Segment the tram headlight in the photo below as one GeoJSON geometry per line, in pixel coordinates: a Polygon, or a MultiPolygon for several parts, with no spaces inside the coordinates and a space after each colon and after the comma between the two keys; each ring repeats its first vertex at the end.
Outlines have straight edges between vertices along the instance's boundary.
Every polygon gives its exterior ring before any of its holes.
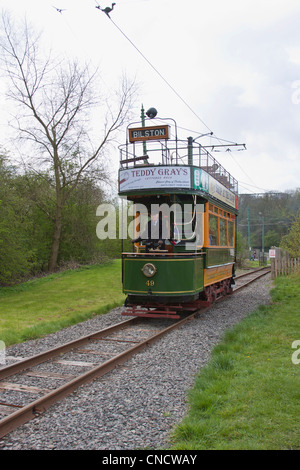
{"type": "Polygon", "coordinates": [[[142,269],[143,274],[147,277],[153,277],[157,271],[155,265],[151,263],[148,263],[144,265],[142,269]]]}

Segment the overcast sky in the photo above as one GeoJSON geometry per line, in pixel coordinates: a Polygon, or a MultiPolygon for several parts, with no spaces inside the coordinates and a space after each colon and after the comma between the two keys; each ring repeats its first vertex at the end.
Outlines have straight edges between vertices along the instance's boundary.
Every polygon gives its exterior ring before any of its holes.
{"type": "MultiPolygon", "coordinates": [[[[1,9],[7,10],[21,20],[25,13],[28,20],[41,31],[55,53],[91,62],[102,70],[102,87],[108,87],[118,80],[123,71],[140,83],[137,99],[136,121],[140,116],[140,107],[143,102],[145,109],[156,107],[159,117],[173,117],[180,128],[180,137],[184,139],[211,131],[220,139],[246,144],[247,151],[233,151],[212,154],[239,182],[239,193],[257,193],[274,190],[281,191],[300,188],[300,0],[189,0],[117,0],[111,16],[113,22],[97,9],[95,0],[0,0],[1,9]],[[60,14],[54,6],[65,10],[60,14]]],[[[1,94],[1,135],[5,132],[5,100],[1,94]]],[[[203,138],[202,144],[209,144],[210,140],[203,138]]],[[[112,4],[100,2],[102,8],[112,4]]],[[[117,147],[115,157],[117,163],[119,157],[117,147]]]]}

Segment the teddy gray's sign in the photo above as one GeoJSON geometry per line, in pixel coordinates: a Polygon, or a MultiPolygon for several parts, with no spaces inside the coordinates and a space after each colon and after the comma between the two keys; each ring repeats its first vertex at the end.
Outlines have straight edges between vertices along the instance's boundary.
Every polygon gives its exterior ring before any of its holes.
{"type": "Polygon", "coordinates": [[[191,180],[190,167],[180,166],[161,166],[157,167],[136,168],[120,170],[119,177],[119,193],[135,190],[149,189],[168,188],[190,188],[191,184],[191,180]]]}

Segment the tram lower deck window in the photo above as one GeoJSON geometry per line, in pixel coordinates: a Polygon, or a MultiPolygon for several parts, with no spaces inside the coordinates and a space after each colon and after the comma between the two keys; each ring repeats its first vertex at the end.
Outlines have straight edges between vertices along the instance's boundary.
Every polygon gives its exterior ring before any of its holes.
{"type": "Polygon", "coordinates": [[[208,218],[208,240],[209,246],[216,246],[225,247],[223,246],[234,247],[234,215],[220,209],[216,206],[209,204],[208,207],[209,211],[208,218]]]}
{"type": "Polygon", "coordinates": [[[220,245],[222,246],[226,246],[227,244],[227,220],[222,218],[219,219],[220,229],[220,245]]]}
{"type": "Polygon", "coordinates": [[[228,221],[228,245],[230,246],[234,246],[234,230],[233,221],[228,221]]]}
{"type": "Polygon", "coordinates": [[[210,214],[209,215],[209,245],[219,245],[219,241],[218,224],[218,217],[214,215],[210,214]]]}

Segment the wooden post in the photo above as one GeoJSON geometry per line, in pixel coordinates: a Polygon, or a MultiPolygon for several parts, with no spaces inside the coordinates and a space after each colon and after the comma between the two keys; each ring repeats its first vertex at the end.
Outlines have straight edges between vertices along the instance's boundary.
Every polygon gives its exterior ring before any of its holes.
{"type": "Polygon", "coordinates": [[[276,275],[275,274],[275,258],[271,258],[271,278],[272,280],[275,279],[276,275]]]}

